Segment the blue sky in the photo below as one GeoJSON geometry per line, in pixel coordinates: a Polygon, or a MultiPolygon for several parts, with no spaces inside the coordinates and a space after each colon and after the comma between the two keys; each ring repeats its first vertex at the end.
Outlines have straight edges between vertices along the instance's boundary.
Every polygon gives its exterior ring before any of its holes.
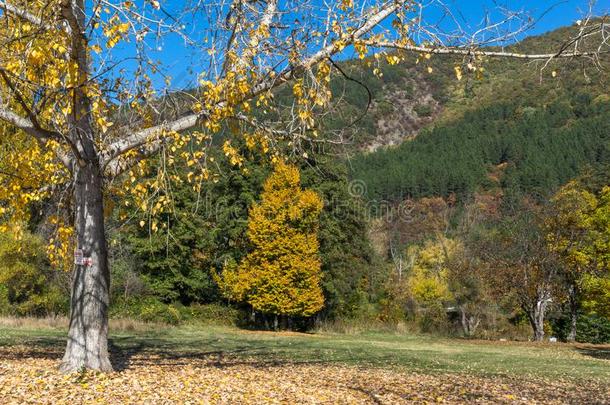
{"type": "MultiPolygon", "coordinates": [[[[444,0],[465,31],[474,32],[483,22],[486,15],[493,21],[497,21],[503,17],[496,10],[501,7],[514,11],[525,11],[534,18],[537,22],[534,28],[528,31],[527,35],[537,35],[564,26],[572,24],[588,12],[588,0],[450,0],[444,0]]],[[[167,37],[162,44],[151,44],[154,50],[149,55],[161,61],[172,80],[170,87],[174,89],[192,87],[196,84],[197,70],[204,69],[202,55],[194,55],[191,49],[183,45],[181,40],[175,37],[167,37]]],[[[594,14],[599,15],[610,13],[610,0],[599,0],[594,8],[594,14]]],[[[182,2],[174,2],[174,0],[160,1],[170,13],[182,2]]],[[[122,50],[117,50],[116,56],[127,56],[132,50],[128,46],[122,50]]],[[[428,15],[429,22],[433,22],[442,15],[437,12],[431,11],[428,15]]],[[[163,79],[159,76],[155,76],[155,83],[159,89],[165,87],[163,79]]],[[[188,25],[187,30],[194,28],[203,22],[193,21],[188,25]]],[[[351,52],[349,51],[340,57],[346,58],[351,57],[351,52]]],[[[422,0],[426,3],[433,3],[437,0],[422,0]]],[[[354,0],[355,4],[359,4],[359,0],[354,0]]]]}
{"type": "MultiPolygon", "coordinates": [[[[529,33],[533,35],[543,33],[559,27],[572,24],[584,14],[588,12],[589,6],[588,0],[513,0],[499,0],[495,1],[489,0],[451,0],[447,3],[456,9],[461,10],[466,20],[471,22],[476,25],[482,19],[485,14],[486,10],[491,10],[499,6],[514,10],[524,10],[536,18],[541,18],[534,29],[529,33]]],[[[594,13],[598,15],[610,13],[610,1],[606,0],[599,0],[594,7],[594,13]]]]}

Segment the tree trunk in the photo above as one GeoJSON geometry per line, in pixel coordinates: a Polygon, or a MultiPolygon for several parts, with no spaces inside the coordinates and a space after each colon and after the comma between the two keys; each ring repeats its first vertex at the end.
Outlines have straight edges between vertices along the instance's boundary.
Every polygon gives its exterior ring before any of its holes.
{"type": "Polygon", "coordinates": [[[567,337],[567,342],[575,342],[576,340],[577,327],[578,311],[578,305],[577,288],[575,285],[571,285],[568,292],[569,294],[570,319],[570,331],[567,337]]]}
{"type": "Polygon", "coordinates": [[[271,328],[269,322],[269,316],[270,315],[266,314],[261,315],[263,316],[264,322],[264,326],[265,330],[270,330],[271,328]]]}
{"type": "Polygon", "coordinates": [[[472,337],[476,331],[480,323],[480,317],[476,315],[468,315],[466,309],[460,305],[461,318],[461,322],[463,330],[465,336],[472,337]]]}
{"type": "Polygon", "coordinates": [[[541,298],[530,308],[527,309],[528,317],[534,333],[534,340],[539,342],[543,341],[545,333],[544,330],[544,323],[546,308],[548,301],[547,299],[541,298]]]}
{"type": "Polygon", "coordinates": [[[60,369],[64,372],[71,372],[87,369],[102,371],[113,371],[109,360],[107,340],[108,332],[108,313],[110,277],[107,256],[107,250],[104,226],[102,179],[98,163],[88,163],[84,165],[75,165],[75,188],[74,192],[75,210],[75,224],[77,244],[76,249],[81,253],[85,264],[75,264],[71,297],[70,322],[66,351],[60,369]]]}

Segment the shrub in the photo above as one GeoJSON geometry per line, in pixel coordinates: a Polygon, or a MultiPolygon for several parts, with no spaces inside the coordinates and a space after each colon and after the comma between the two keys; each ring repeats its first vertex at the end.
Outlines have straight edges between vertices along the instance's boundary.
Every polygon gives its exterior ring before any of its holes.
{"type": "MultiPolygon", "coordinates": [[[[593,314],[583,314],[579,316],[577,323],[577,330],[576,341],[582,343],[586,343],[601,344],[610,343],[610,320],[601,316],[593,314]]],[[[551,324],[554,332],[560,340],[565,340],[569,333],[570,327],[570,320],[568,316],[562,316],[551,320],[551,324]]]]}
{"type": "Polygon", "coordinates": [[[119,300],[115,304],[111,305],[110,313],[111,317],[121,317],[130,318],[146,322],[154,322],[165,323],[174,325],[179,324],[182,320],[181,314],[174,306],[163,303],[157,299],[152,297],[141,297],[136,299],[119,300]]]}
{"type": "Polygon", "coordinates": [[[221,304],[193,304],[189,306],[185,306],[179,303],[175,303],[167,304],[154,297],[138,297],[140,298],[120,299],[111,304],[110,316],[113,318],[128,318],[145,322],[162,323],[173,325],[188,323],[201,323],[219,325],[236,325],[241,317],[241,312],[235,308],[219,305],[221,304]]]}
{"type": "Polygon", "coordinates": [[[421,117],[428,117],[432,115],[433,111],[432,106],[423,104],[418,104],[413,108],[416,113],[421,117]]]}
{"type": "Polygon", "coordinates": [[[441,303],[435,303],[422,308],[416,313],[416,320],[421,332],[426,333],[446,333],[448,330],[448,322],[447,313],[441,303]]]}
{"type": "Polygon", "coordinates": [[[46,252],[41,239],[26,232],[19,241],[9,234],[0,234],[0,313],[7,315],[27,315],[40,316],[62,314],[67,313],[68,303],[68,296],[62,288],[62,275],[60,271],[51,269],[46,259],[46,252]]]}
{"type": "Polygon", "coordinates": [[[586,315],[580,317],[577,326],[577,334],[576,338],[577,342],[600,344],[610,343],[610,322],[607,318],[596,315],[586,315]]]}
{"type": "Polygon", "coordinates": [[[232,326],[240,322],[243,317],[242,312],[235,308],[218,304],[194,304],[188,307],[184,307],[183,315],[185,319],[191,322],[208,324],[232,326]]]}

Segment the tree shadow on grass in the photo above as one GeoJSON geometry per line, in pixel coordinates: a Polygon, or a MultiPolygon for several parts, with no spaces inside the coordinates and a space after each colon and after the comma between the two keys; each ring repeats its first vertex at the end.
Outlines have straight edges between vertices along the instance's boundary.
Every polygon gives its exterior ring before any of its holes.
{"type": "Polygon", "coordinates": [[[19,361],[25,358],[43,359],[52,360],[60,360],[62,357],[62,353],[59,351],[51,350],[43,348],[27,348],[27,349],[16,351],[12,351],[0,350],[0,361],[19,361]]]}
{"type": "Polygon", "coordinates": [[[12,339],[8,341],[0,341],[0,361],[20,361],[26,358],[30,358],[46,360],[61,360],[65,346],[65,338],[61,339],[53,337],[27,337],[29,338],[12,339]]]}
{"type": "Polygon", "coordinates": [[[576,350],[581,354],[598,359],[610,360],[610,345],[604,345],[602,346],[587,346],[577,347],[576,350]]]}
{"type": "MultiPolygon", "coordinates": [[[[145,367],[150,365],[159,366],[175,366],[194,365],[222,368],[243,365],[262,368],[279,366],[287,364],[312,364],[327,363],[327,361],[313,359],[301,360],[291,360],[277,356],[272,347],[261,342],[243,342],[239,340],[225,339],[201,339],[185,341],[164,339],[155,337],[149,338],[138,336],[122,336],[109,338],[109,349],[111,361],[115,371],[123,371],[130,368],[145,367]]],[[[33,337],[24,339],[12,339],[8,341],[0,341],[0,360],[11,361],[19,361],[25,358],[41,359],[58,361],[62,358],[65,347],[65,337],[33,337]]]]}
{"type": "MultiPolygon", "coordinates": [[[[426,349],[396,352],[393,347],[378,347],[374,350],[365,342],[337,341],[301,335],[287,335],[213,332],[201,335],[197,333],[176,333],[164,329],[144,332],[122,332],[109,336],[109,347],[112,363],[116,371],[149,365],[203,365],[211,367],[228,367],[240,364],[256,367],[271,367],[286,364],[366,365],[371,366],[407,365],[412,369],[446,368],[446,364],[439,364],[433,353],[426,349]]],[[[26,332],[8,334],[4,337],[0,337],[0,356],[12,350],[2,350],[2,346],[19,346],[21,353],[27,347],[35,358],[59,358],[64,353],[66,338],[63,334],[52,335],[24,336],[26,332]]]]}
{"type": "Polygon", "coordinates": [[[321,360],[290,360],[274,355],[271,347],[265,345],[234,341],[227,345],[225,340],[220,347],[220,339],[204,339],[186,342],[161,339],[126,336],[110,338],[109,347],[111,355],[111,361],[115,370],[120,371],[136,367],[144,367],[148,365],[165,366],[197,365],[221,368],[243,365],[262,368],[278,366],[288,364],[312,364],[325,363],[321,360]]]}

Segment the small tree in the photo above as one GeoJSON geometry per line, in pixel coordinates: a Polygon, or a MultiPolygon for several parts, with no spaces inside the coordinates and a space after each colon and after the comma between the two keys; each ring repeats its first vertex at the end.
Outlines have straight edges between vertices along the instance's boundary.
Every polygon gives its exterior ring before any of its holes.
{"type": "MultiPolygon", "coordinates": [[[[461,242],[440,236],[435,239],[426,241],[422,247],[415,250],[415,259],[408,278],[409,295],[415,300],[423,314],[419,320],[424,331],[434,327],[443,327],[442,323],[446,320],[445,304],[453,299],[449,286],[449,271],[448,264],[455,254],[462,249],[461,242]]],[[[408,254],[413,255],[413,246],[408,254]]]]}
{"type": "Polygon", "coordinates": [[[453,254],[448,264],[449,270],[449,284],[455,305],[459,312],[462,329],[465,336],[472,338],[491,306],[498,304],[494,296],[492,287],[496,276],[491,269],[490,263],[482,259],[480,249],[488,250],[487,242],[480,239],[486,239],[484,223],[494,221],[499,217],[498,206],[500,202],[498,196],[491,194],[475,194],[474,199],[463,207],[457,228],[457,235],[462,242],[462,247],[453,254]]]}
{"type": "Polygon", "coordinates": [[[312,190],[302,190],[300,184],[300,174],[298,168],[284,163],[278,163],[270,177],[266,180],[260,203],[254,205],[250,211],[247,235],[254,248],[239,265],[228,264],[218,278],[219,284],[228,298],[247,303],[256,311],[274,315],[277,323],[277,315],[300,316],[309,317],[323,308],[324,300],[321,285],[321,264],[318,252],[319,243],[317,238],[318,218],[323,206],[321,198],[312,190]]]}
{"type": "Polygon", "coordinates": [[[28,233],[24,233],[21,239],[15,239],[9,234],[0,232],[0,314],[23,315],[55,315],[66,310],[67,299],[61,287],[65,280],[61,279],[62,273],[52,271],[49,266],[44,253],[44,243],[40,238],[28,233]]]}
{"type": "Polygon", "coordinates": [[[471,337],[475,334],[479,326],[487,308],[490,299],[486,285],[488,273],[487,264],[479,260],[468,251],[463,249],[451,258],[449,265],[449,285],[453,300],[459,312],[462,329],[464,336],[471,337]]]}

